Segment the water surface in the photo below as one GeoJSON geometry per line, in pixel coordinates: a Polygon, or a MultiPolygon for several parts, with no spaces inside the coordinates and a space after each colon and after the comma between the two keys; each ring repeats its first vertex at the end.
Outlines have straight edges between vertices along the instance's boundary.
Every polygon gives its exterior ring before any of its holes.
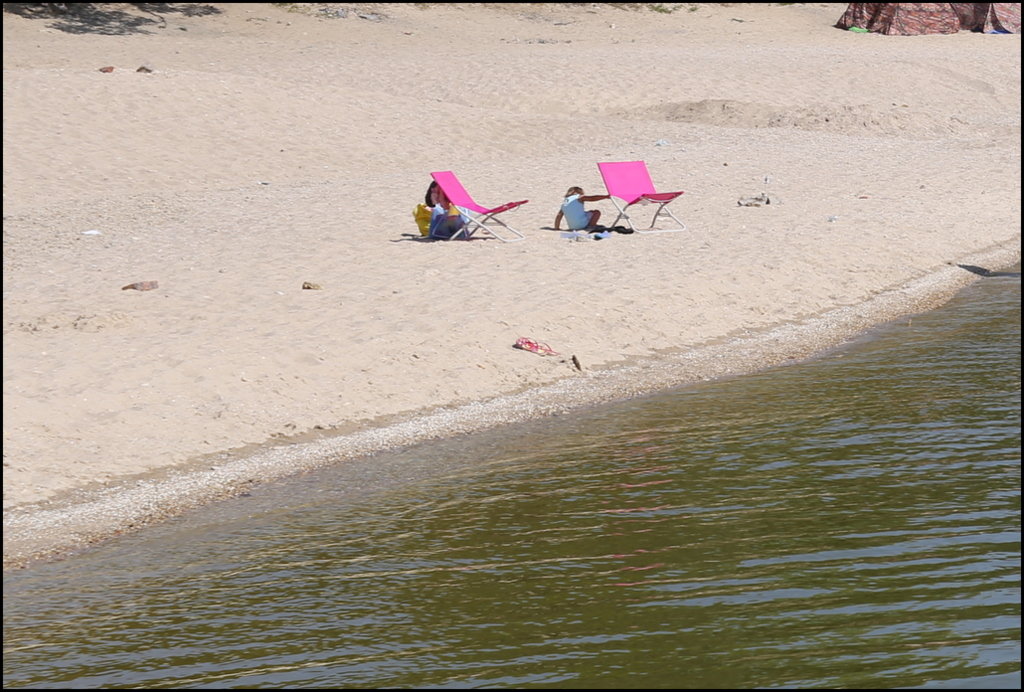
{"type": "Polygon", "coordinates": [[[253,493],[58,562],[4,575],[4,687],[311,688],[1020,688],[1020,267],[1007,275],[985,277],[939,310],[897,321],[815,361],[446,441],[420,445],[261,487],[253,493]]]}

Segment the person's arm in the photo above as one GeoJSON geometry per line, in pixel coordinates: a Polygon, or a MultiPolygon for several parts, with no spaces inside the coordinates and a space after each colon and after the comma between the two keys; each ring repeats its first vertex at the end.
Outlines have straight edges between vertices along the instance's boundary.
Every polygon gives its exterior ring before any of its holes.
{"type": "Polygon", "coordinates": [[[580,201],[585,202],[589,202],[605,200],[610,199],[611,195],[588,195],[580,198],[580,201]]]}
{"type": "Polygon", "coordinates": [[[554,223],[554,230],[560,230],[560,224],[563,218],[563,213],[560,209],[556,216],[554,223]]]}

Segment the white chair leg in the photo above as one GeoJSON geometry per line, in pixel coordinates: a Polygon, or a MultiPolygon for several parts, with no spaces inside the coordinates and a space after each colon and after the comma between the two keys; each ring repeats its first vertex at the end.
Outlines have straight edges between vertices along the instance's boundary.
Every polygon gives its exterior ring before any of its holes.
{"type": "Polygon", "coordinates": [[[662,203],[655,212],[648,230],[633,229],[640,233],[658,233],[683,231],[687,230],[686,225],[673,214],[667,207],[667,203],[662,203]],[[663,213],[668,214],[679,226],[675,228],[654,229],[658,216],[663,213]]]}

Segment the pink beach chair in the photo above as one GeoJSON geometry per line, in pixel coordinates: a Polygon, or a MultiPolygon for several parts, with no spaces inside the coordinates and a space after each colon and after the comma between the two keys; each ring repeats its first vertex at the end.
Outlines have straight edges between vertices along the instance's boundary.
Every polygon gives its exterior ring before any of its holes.
{"type": "Polygon", "coordinates": [[[624,219],[629,228],[640,233],[650,233],[684,231],[688,227],[667,208],[668,204],[683,194],[682,191],[660,193],[655,190],[645,162],[640,161],[612,162],[597,163],[608,193],[619,214],[610,226],[615,226],[620,219],[624,219]],[[645,230],[635,228],[627,211],[632,205],[658,203],[649,228],[645,230]],[[679,226],[655,229],[655,224],[662,212],[674,220],[679,226]],[[620,204],[619,199],[625,204],[620,204]]]}
{"type": "Polygon", "coordinates": [[[464,228],[466,233],[471,233],[478,229],[485,231],[496,238],[504,242],[513,242],[525,239],[524,235],[500,219],[496,218],[498,214],[514,209],[528,202],[528,200],[509,202],[493,208],[488,208],[476,203],[453,172],[447,171],[430,173],[451,203],[469,212],[466,216],[468,220],[464,228]],[[513,235],[509,238],[496,231],[496,225],[507,231],[513,235]]]}

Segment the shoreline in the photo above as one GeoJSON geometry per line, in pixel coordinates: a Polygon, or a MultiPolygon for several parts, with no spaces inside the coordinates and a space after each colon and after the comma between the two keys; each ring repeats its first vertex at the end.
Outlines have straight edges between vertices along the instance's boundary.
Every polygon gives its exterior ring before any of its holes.
{"type": "Polygon", "coordinates": [[[876,326],[941,306],[963,288],[983,278],[959,265],[973,265],[996,271],[1020,262],[1019,237],[1013,240],[986,247],[895,288],[874,295],[863,303],[831,309],[798,322],[782,322],[760,331],[603,370],[587,371],[519,392],[398,417],[397,421],[366,426],[353,433],[328,433],[316,440],[273,442],[242,452],[223,452],[204,456],[180,467],[164,468],[96,490],[76,489],[51,500],[4,509],[4,570],[23,569],[35,563],[67,558],[81,550],[242,493],[257,483],[282,479],[386,450],[533,420],[589,406],[650,395],[666,389],[752,373],[809,359],[845,344],[876,326]]]}

